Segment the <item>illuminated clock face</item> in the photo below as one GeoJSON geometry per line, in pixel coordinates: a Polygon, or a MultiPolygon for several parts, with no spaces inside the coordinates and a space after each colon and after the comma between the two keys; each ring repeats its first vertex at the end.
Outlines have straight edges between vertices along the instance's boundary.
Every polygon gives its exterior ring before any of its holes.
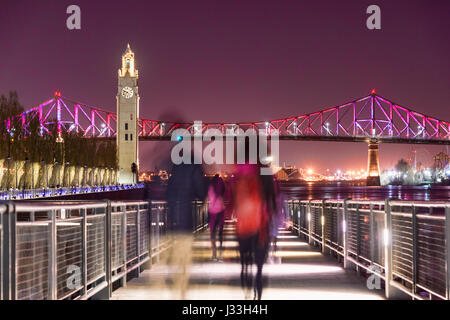
{"type": "Polygon", "coordinates": [[[127,99],[131,98],[133,95],[134,94],[133,89],[127,86],[128,87],[124,87],[121,92],[122,96],[127,99]]]}

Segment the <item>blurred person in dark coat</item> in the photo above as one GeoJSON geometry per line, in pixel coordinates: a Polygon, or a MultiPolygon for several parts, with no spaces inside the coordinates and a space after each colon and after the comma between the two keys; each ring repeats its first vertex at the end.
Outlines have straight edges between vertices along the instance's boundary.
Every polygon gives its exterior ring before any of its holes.
{"type": "Polygon", "coordinates": [[[202,166],[194,163],[193,158],[190,164],[181,164],[173,166],[171,172],[166,193],[166,197],[168,204],[168,225],[169,231],[173,237],[173,244],[167,255],[167,264],[175,269],[172,274],[172,290],[179,290],[181,300],[185,298],[186,292],[188,287],[189,277],[189,270],[192,259],[192,248],[194,225],[195,221],[193,216],[192,201],[197,199],[204,200],[206,196],[207,187],[202,166]]]}

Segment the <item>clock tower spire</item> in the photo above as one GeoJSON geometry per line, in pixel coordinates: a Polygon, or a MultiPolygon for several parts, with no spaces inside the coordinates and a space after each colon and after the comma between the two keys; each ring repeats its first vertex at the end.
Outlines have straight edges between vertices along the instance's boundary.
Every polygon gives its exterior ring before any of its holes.
{"type": "Polygon", "coordinates": [[[126,51],[122,54],[122,62],[121,67],[118,71],[118,90],[116,98],[117,100],[117,136],[116,134],[118,167],[119,171],[118,178],[118,184],[133,184],[137,183],[137,169],[139,168],[138,157],[138,129],[139,107],[139,98],[137,81],[138,79],[138,70],[136,69],[134,53],[128,44],[126,51]]]}

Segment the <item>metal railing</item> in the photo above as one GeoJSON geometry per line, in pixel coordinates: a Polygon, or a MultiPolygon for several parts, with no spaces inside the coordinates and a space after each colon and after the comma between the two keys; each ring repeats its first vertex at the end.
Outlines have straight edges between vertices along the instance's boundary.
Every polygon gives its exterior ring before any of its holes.
{"type": "Polygon", "coordinates": [[[4,287],[3,289],[4,278],[3,276],[5,271],[4,266],[3,255],[4,257],[3,246],[4,241],[3,239],[4,235],[3,230],[3,224],[4,216],[7,211],[7,206],[3,204],[0,204],[0,300],[3,300],[3,295],[4,287]]]}
{"type": "Polygon", "coordinates": [[[193,211],[194,225],[194,232],[200,232],[204,230],[208,225],[208,204],[207,202],[199,201],[193,201],[192,207],[193,211]]]}
{"type": "MultiPolygon", "coordinates": [[[[80,299],[97,298],[106,299],[110,297],[114,286],[125,286],[128,277],[138,276],[144,264],[151,266],[154,259],[158,260],[160,254],[170,246],[171,240],[167,228],[168,224],[167,203],[163,201],[56,201],[8,202],[0,203],[1,291],[1,299],[19,300],[30,299],[80,299]]],[[[196,231],[202,230],[205,226],[203,203],[195,201],[193,207],[196,231]]]]}
{"type": "Polygon", "coordinates": [[[115,185],[103,186],[81,187],[71,187],[49,188],[28,189],[22,190],[18,189],[4,190],[0,190],[0,200],[15,200],[58,197],[67,195],[71,195],[104,192],[125,190],[132,189],[137,189],[144,188],[144,184],[138,184],[134,185],[115,185]]]}
{"type": "Polygon", "coordinates": [[[396,297],[400,293],[405,293],[415,299],[450,299],[450,202],[397,201],[393,200],[380,201],[346,200],[303,201],[297,200],[288,200],[288,206],[294,229],[299,235],[304,237],[313,245],[318,245],[324,253],[328,251],[342,261],[345,268],[355,267],[358,272],[364,270],[368,274],[374,274],[384,280],[386,297],[396,297]]]}

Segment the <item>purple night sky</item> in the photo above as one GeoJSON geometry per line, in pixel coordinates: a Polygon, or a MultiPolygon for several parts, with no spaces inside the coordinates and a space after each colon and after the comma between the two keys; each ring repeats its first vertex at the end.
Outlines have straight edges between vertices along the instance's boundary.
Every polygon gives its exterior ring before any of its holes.
{"type": "MultiPolygon", "coordinates": [[[[176,119],[232,122],[266,120],[302,114],[337,105],[367,94],[375,87],[377,93],[405,106],[446,121],[450,121],[450,18],[450,1],[367,1],[363,0],[329,1],[202,1],[122,1],[2,0],[0,15],[0,93],[17,90],[22,103],[27,109],[51,97],[56,89],[70,99],[114,111],[116,107],[117,75],[121,56],[129,42],[136,55],[141,101],[141,117],[166,120],[176,119]],[[66,7],[74,3],[81,7],[81,30],[70,31],[66,27],[66,7]],[[367,30],[366,25],[366,7],[375,3],[381,7],[381,30],[367,30]]],[[[365,168],[367,164],[367,145],[362,143],[300,142],[281,142],[281,163],[324,170],[365,168]]],[[[417,161],[431,166],[432,156],[447,147],[416,147],[412,145],[386,145],[380,145],[381,169],[393,166],[400,157],[410,157],[412,148],[417,148],[417,161]]],[[[142,142],[140,146],[141,169],[154,168],[157,142],[142,142]]]]}

